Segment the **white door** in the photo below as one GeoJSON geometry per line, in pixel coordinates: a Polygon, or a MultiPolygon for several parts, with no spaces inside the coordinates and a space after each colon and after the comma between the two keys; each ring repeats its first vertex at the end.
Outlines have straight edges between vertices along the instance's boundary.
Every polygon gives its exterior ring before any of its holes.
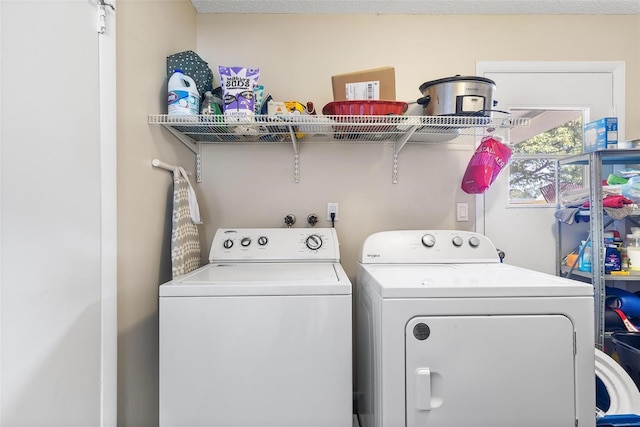
{"type": "Polygon", "coordinates": [[[115,238],[115,15],[111,9],[107,16],[107,33],[98,34],[98,1],[53,0],[43,1],[1,0],[0,5],[0,38],[2,48],[0,66],[0,227],[0,426],[116,426],[116,327],[115,294],[116,283],[115,238]],[[102,67],[103,53],[108,60],[108,67],[102,67]]]}
{"type": "MultiPolygon", "coordinates": [[[[496,84],[496,98],[499,102],[498,109],[508,111],[512,108],[558,108],[587,109],[587,120],[610,116],[619,116],[619,138],[624,138],[624,62],[479,62],[476,67],[477,75],[492,79],[496,84]]],[[[490,238],[496,246],[506,253],[505,262],[515,265],[555,275],[555,206],[543,207],[514,207],[508,205],[508,172],[506,168],[486,193],[476,198],[476,230],[490,238]]]]}

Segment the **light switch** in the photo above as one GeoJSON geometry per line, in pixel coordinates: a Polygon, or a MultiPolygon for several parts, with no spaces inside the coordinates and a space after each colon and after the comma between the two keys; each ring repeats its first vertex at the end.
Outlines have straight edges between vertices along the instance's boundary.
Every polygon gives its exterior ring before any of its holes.
{"type": "Polygon", "coordinates": [[[468,203],[457,203],[456,208],[457,206],[457,213],[456,217],[458,222],[468,222],[469,220],[469,212],[468,203]]]}

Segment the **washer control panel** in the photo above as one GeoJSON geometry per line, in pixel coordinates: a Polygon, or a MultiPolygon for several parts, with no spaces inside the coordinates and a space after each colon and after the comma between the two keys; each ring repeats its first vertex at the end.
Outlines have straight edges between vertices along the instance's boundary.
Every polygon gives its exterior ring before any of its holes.
{"type": "Polygon", "coordinates": [[[212,243],[209,256],[209,261],[240,261],[244,260],[259,261],[329,261],[338,262],[340,258],[338,241],[336,232],[334,228],[315,228],[309,229],[295,228],[259,229],[240,228],[236,229],[218,229],[212,243]]]}
{"type": "Polygon", "coordinates": [[[490,240],[481,234],[467,231],[451,230],[401,230],[376,233],[368,237],[363,245],[360,263],[457,263],[500,262],[498,252],[490,240]]]}

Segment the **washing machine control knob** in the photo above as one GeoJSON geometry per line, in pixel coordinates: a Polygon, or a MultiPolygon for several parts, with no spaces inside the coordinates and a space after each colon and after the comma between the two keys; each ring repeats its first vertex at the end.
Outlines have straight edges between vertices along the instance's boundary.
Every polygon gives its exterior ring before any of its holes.
{"type": "Polygon", "coordinates": [[[463,245],[463,239],[459,236],[455,236],[454,238],[453,236],[452,242],[454,246],[459,247],[463,245]]]}
{"type": "Polygon", "coordinates": [[[312,250],[317,250],[321,247],[323,242],[321,237],[317,235],[311,235],[306,238],[306,239],[305,243],[308,248],[312,250]]]}
{"type": "Polygon", "coordinates": [[[260,236],[257,241],[260,246],[265,246],[268,242],[268,238],[265,236],[260,236]]]}
{"type": "Polygon", "coordinates": [[[241,245],[244,247],[248,247],[251,243],[251,238],[247,237],[245,237],[241,239],[241,245]]]}
{"type": "Polygon", "coordinates": [[[479,246],[480,245],[480,241],[478,237],[472,236],[469,240],[469,245],[474,248],[479,246]]]}
{"type": "Polygon", "coordinates": [[[233,240],[229,239],[226,239],[223,243],[223,247],[226,249],[230,249],[233,245],[233,240]]]}
{"type": "Polygon", "coordinates": [[[422,236],[422,244],[426,247],[432,247],[434,246],[436,242],[436,237],[431,234],[426,234],[422,236]]]}

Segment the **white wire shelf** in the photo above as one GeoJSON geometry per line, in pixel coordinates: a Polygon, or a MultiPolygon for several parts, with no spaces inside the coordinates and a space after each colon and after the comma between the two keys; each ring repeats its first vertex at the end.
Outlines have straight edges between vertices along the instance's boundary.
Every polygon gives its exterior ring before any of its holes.
{"type": "Polygon", "coordinates": [[[496,130],[530,125],[530,119],[505,116],[498,118],[466,116],[325,116],[303,115],[256,115],[250,120],[232,121],[224,116],[195,116],[149,115],[149,124],[157,124],[169,127],[189,138],[195,143],[233,143],[242,142],[287,143],[331,138],[343,142],[378,142],[383,141],[398,142],[406,138],[406,142],[442,143],[464,135],[475,135],[479,133],[491,133],[496,130]]]}
{"type": "MultiPolygon", "coordinates": [[[[413,116],[391,115],[363,116],[325,115],[256,115],[247,119],[231,118],[221,115],[214,116],[202,115],[181,116],[161,114],[149,115],[149,124],[163,126],[196,154],[196,167],[197,181],[201,182],[201,144],[281,143],[292,144],[294,152],[294,180],[299,183],[299,142],[310,142],[371,143],[388,142],[394,143],[393,183],[397,183],[398,165],[398,154],[407,143],[436,144],[455,144],[454,140],[461,136],[480,136],[504,129],[530,126],[530,118],[515,118],[501,112],[499,117],[471,116],[413,116]]],[[[473,146],[474,140],[466,138],[466,146],[473,146]]]]}

